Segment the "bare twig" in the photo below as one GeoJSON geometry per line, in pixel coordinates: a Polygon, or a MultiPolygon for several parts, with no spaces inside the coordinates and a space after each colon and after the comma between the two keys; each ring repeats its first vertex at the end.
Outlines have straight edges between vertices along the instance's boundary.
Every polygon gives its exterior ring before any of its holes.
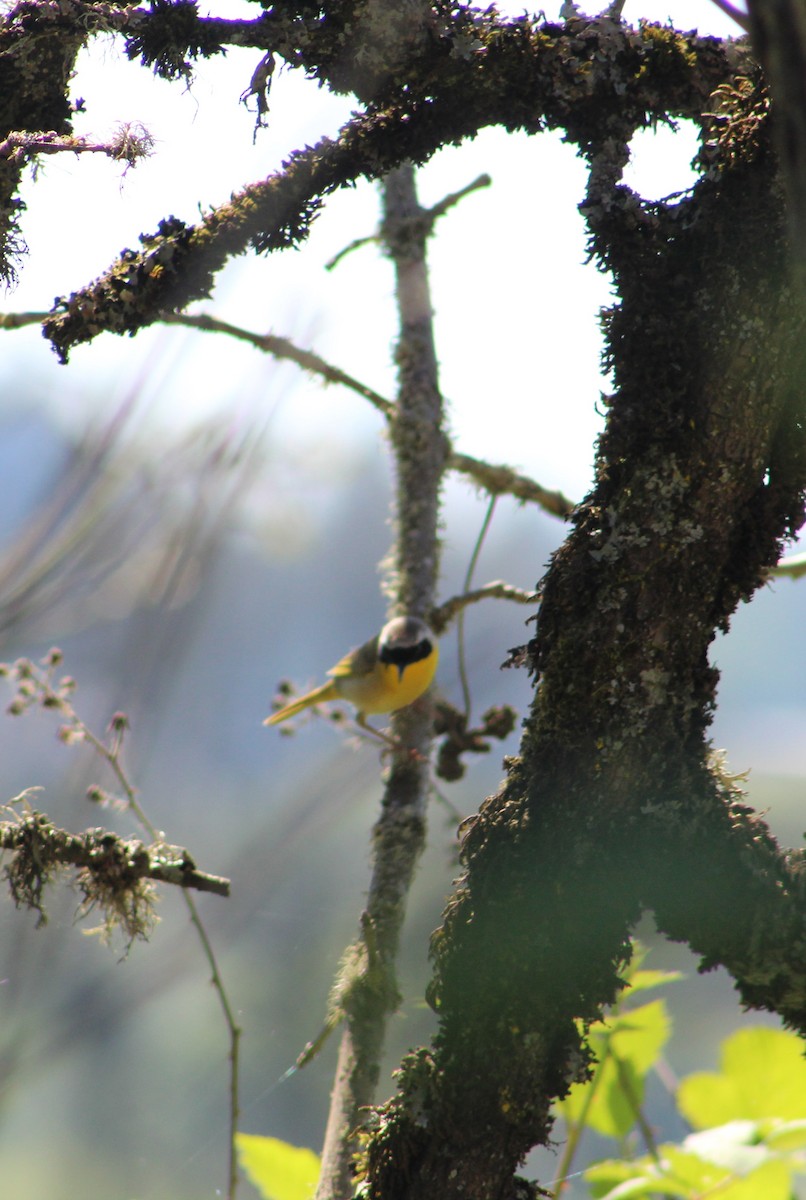
{"type": "Polygon", "coordinates": [[[387,417],[391,415],[395,405],[375,391],[340,369],[330,364],[313,352],[300,349],[288,339],[271,334],[259,334],[203,314],[191,315],[165,312],[161,318],[164,323],[182,325],[206,331],[226,334],[238,340],[244,341],[265,352],[270,353],[277,358],[293,361],[304,370],[323,379],[327,383],[336,383],[347,387],[362,396],[387,417]]]}
{"type": "MultiPolygon", "coordinates": [[[[461,605],[456,611],[459,673],[463,697],[463,713],[465,721],[469,721],[471,710],[471,693],[467,674],[464,632],[464,623],[465,605],[461,605]]],[[[482,525],[471,554],[463,587],[463,596],[468,594],[480,553],[494,513],[498,496],[494,493],[489,500],[482,525]]]]}
{"type": "MultiPolygon", "coordinates": [[[[424,209],[419,212],[417,218],[420,223],[425,223],[428,227],[426,232],[430,233],[435,221],[470,193],[483,187],[491,186],[491,177],[485,173],[459,191],[447,195],[440,202],[428,209],[424,209]]],[[[383,243],[382,233],[377,233],[360,238],[354,239],[325,264],[325,269],[331,271],[349,254],[367,245],[383,243]]]]}
{"type": "Polygon", "coordinates": [[[380,234],[374,234],[353,240],[344,247],[338,253],[325,263],[325,269],[331,271],[346,257],[351,253],[369,244],[378,244],[380,241],[380,234]]]}
{"type": "Polygon", "coordinates": [[[466,476],[491,494],[507,494],[525,502],[535,503],[551,514],[566,518],[574,511],[575,503],[558,491],[550,491],[526,476],[505,465],[493,465],[464,454],[452,452],[449,459],[449,468],[466,476]]]}
{"type": "MultiPolygon", "coordinates": [[[[166,313],[162,316],[163,323],[181,325],[206,331],[226,334],[282,359],[293,361],[303,369],[329,383],[341,384],[365,398],[386,417],[391,418],[395,411],[394,403],[352,376],[329,363],[313,352],[302,350],[286,338],[271,334],[260,334],[204,314],[193,315],[166,313]]],[[[575,503],[558,491],[550,491],[528,477],[505,465],[494,465],[449,449],[446,465],[448,469],[464,475],[493,495],[510,495],[519,500],[537,504],[552,515],[566,517],[573,511],[575,503]]],[[[15,322],[9,321],[9,328],[15,327],[15,322]]],[[[448,204],[451,196],[441,203],[448,204]]],[[[481,186],[478,181],[470,187],[481,186]]],[[[0,315],[0,329],[4,322],[0,315]]]]}
{"type": "Polygon", "coordinates": [[[200,918],[194,897],[183,891],[192,924],[196,929],[211,971],[211,981],[219,1001],[229,1035],[229,1059],[230,1067],[229,1090],[229,1139],[227,1200],[235,1200],[238,1181],[238,1169],[236,1139],[238,1118],[240,1110],[239,1097],[239,1054],[242,1031],[236,1020],[218,965],[216,956],[205,927],[200,918]]]}
{"type": "Polygon", "coordinates": [[[501,581],[493,581],[479,588],[458,594],[429,611],[428,618],[429,626],[438,634],[444,631],[456,615],[470,605],[489,598],[501,599],[521,604],[534,604],[540,598],[538,593],[525,590],[501,581]]]}
{"type": "MultiPolygon", "coordinates": [[[[302,350],[287,338],[272,334],[261,334],[205,314],[188,314],[164,312],[162,322],[232,336],[278,358],[294,362],[309,374],[317,376],[326,382],[345,386],[367,400],[388,419],[396,412],[394,403],[354,377],[310,351],[302,350]]],[[[535,503],[551,515],[568,517],[576,505],[560,491],[552,491],[506,465],[495,465],[449,449],[446,468],[463,475],[492,495],[509,495],[524,502],[535,503]]],[[[50,314],[42,312],[0,314],[0,329],[13,330],[30,324],[41,323],[50,314]]]]}
{"type": "Polygon", "coordinates": [[[430,218],[432,224],[469,194],[476,190],[491,186],[492,180],[488,173],[483,173],[463,188],[453,193],[449,193],[443,199],[426,211],[426,215],[430,218]]]}
{"type": "Polygon", "coordinates": [[[794,580],[798,579],[806,573],[806,552],[789,556],[778,562],[777,565],[771,568],[769,574],[775,577],[788,577],[794,580]]]}
{"type": "Polygon", "coordinates": [[[27,326],[31,324],[41,324],[50,315],[46,312],[29,312],[15,313],[0,313],[0,329],[13,330],[27,326]]]}

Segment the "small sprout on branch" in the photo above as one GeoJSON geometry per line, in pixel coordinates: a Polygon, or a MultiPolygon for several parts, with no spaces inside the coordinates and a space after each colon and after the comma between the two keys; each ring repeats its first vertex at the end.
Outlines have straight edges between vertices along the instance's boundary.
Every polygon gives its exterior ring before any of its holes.
{"type": "Polygon", "coordinates": [[[74,727],[73,725],[69,724],[60,726],[57,736],[60,741],[66,745],[77,745],[85,740],[83,731],[74,727]]]}

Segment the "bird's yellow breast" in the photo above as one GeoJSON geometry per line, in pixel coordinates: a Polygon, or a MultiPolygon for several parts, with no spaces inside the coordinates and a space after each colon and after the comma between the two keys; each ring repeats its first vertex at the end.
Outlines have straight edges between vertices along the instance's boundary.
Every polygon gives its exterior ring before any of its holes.
{"type": "Polygon", "coordinates": [[[438,661],[438,649],[435,643],[432,652],[425,658],[405,665],[401,671],[397,664],[384,663],[377,659],[372,670],[364,675],[336,675],[333,681],[339,696],[349,701],[362,713],[370,715],[395,711],[410,704],[426,691],[433,679],[438,661]]]}

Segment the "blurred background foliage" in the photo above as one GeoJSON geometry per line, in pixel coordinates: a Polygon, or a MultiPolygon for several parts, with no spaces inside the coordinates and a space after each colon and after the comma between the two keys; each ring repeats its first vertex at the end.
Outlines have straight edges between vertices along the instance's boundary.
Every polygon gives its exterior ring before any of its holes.
{"type": "MultiPolygon", "coordinates": [[[[2,657],[38,656],[57,642],[78,685],[75,708],[100,733],[115,710],[127,711],[132,723],[125,758],[143,805],[169,841],[187,846],[202,868],[233,879],[232,899],[198,899],[243,1029],[242,1128],[318,1147],[326,1112],[336,1040],[303,1072],[277,1082],[321,1024],[328,988],[341,952],[354,934],[367,877],[368,838],[380,792],[376,750],[348,742],[327,721],[314,719],[288,738],[260,726],[279,678],[290,675],[303,684],[380,624],[384,609],[374,580],[388,542],[389,486],[383,441],[359,447],[343,477],[318,482],[324,501],[299,536],[277,537],[287,496],[306,489],[316,462],[286,462],[267,428],[205,426],[157,443],[136,432],[137,399],[71,439],[21,389],[5,402],[0,427],[0,470],[6,482],[0,574],[2,657]]],[[[226,1120],[226,1035],[196,939],[176,896],[161,888],[161,922],[150,944],[136,944],[123,960],[75,925],[76,894],[65,885],[50,893],[46,928],[7,903],[1,908],[0,1159],[9,1193],[34,1200],[71,1200],[76,1195],[155,1198],[212,1196],[223,1169],[226,1120]]],[[[736,771],[754,765],[748,792],[785,843],[800,839],[803,742],[791,730],[804,716],[803,678],[795,655],[805,610],[803,587],[781,580],[741,611],[715,655],[723,669],[723,705],[715,727],[736,771]]],[[[392,1024],[387,1069],[431,1030],[431,1015],[422,1000],[428,939],[455,872],[455,822],[495,788],[502,770],[497,749],[432,803],[428,851],[414,890],[402,961],[403,1008],[392,1024]]],[[[33,785],[44,788],[34,801],[59,824],[75,829],[103,823],[123,833],[138,832],[125,814],[99,810],[85,799],[89,783],[110,784],[89,749],[59,744],[53,716],[44,711],[1,721],[3,799],[33,785]]],[[[474,711],[505,701],[525,711],[530,684],[522,672],[498,670],[507,650],[527,637],[526,610],[489,601],[468,614],[469,655],[474,711]]],[[[719,1039],[740,1021],[727,980],[716,973],[677,987],[671,1000],[679,1034],[672,1042],[672,1067],[681,1072],[714,1064],[719,1039]]],[[[502,501],[482,556],[478,580],[502,577],[528,588],[563,533],[562,524],[531,509],[502,501]]],[[[466,485],[455,483],[446,496],[445,596],[458,590],[485,507],[466,485]]],[[[438,684],[449,698],[459,698],[454,639],[446,635],[438,684]]],[[[660,944],[649,962],[695,971],[690,955],[660,944]]],[[[676,1119],[661,1086],[649,1099],[651,1120],[676,1119]]]]}
{"type": "MultiPolygon", "coordinates": [[[[232,897],[197,899],[242,1028],[242,1129],[320,1147],[338,1039],[302,1072],[280,1079],[322,1024],[327,994],[342,951],[355,934],[368,874],[368,843],[380,795],[377,751],[314,717],[289,738],[261,726],[280,678],[306,685],[384,622],[378,565],[390,547],[390,478],[381,418],[354,394],[299,381],[298,371],[216,335],[152,328],[131,342],[106,337],[59,369],[34,328],[4,334],[0,374],[0,658],[41,657],[56,643],[78,685],[74,706],[98,734],[121,709],[132,721],[124,756],[144,809],[170,842],[187,846],[202,869],[232,878],[232,897]]],[[[47,897],[49,924],[0,903],[0,1192],[26,1200],[194,1200],[219,1194],[226,1173],[227,1038],[207,969],[180,897],[161,886],[161,921],[150,943],[107,949],[74,922],[78,895],[64,884],[47,897]]],[[[494,186],[469,198],[441,223],[430,254],[441,367],[457,449],[527,469],[544,485],[580,496],[590,475],[599,386],[596,310],[608,297],[607,280],[584,264],[580,165],[557,138],[530,142],[488,130],[467,147],[445,149],[419,176],[425,205],[490,169],[494,186]],[[532,215],[523,232],[523,195],[532,215]]],[[[294,73],[278,78],[271,103],[279,118],[253,148],[253,116],[236,107],[255,63],[235,49],[182,96],[169,182],[155,187],[150,162],[121,181],[110,164],[81,163],[75,182],[65,163],[49,163],[28,200],[25,233],[35,252],[8,307],[37,309],[105,267],[124,237],[107,219],[121,218],[129,241],[169,210],[192,220],[196,205],[272,168],[290,148],[336,128],[348,110],[340,99],[325,121],[294,73]],[[217,147],[217,182],[200,183],[211,94],[229,124],[217,147]],[[88,186],[104,203],[87,208],[88,186]],[[62,222],[51,215],[55,188],[62,222]]],[[[378,222],[376,192],[367,185],[331,199],[304,253],[234,264],[223,273],[212,310],[237,324],[287,334],[391,397],[392,269],[369,247],[326,274],[323,263],[378,222]]],[[[806,693],[801,652],[806,586],[783,580],[760,592],[713,648],[723,676],[713,738],[735,772],[751,768],[747,792],[784,844],[800,842],[806,753],[806,693]]],[[[428,847],[412,896],[400,971],[403,1004],[391,1026],[382,1096],[402,1052],[429,1037],[433,1019],[423,1000],[429,936],[457,870],[455,827],[500,782],[502,755],[517,752],[518,732],[432,800],[428,847]]],[[[37,785],[36,804],[66,829],[104,824],[124,834],[139,833],[129,816],[89,804],[87,786],[112,784],[88,748],[59,743],[56,717],[46,712],[0,717],[0,802],[37,785]]],[[[716,1066],[719,1040],[744,1021],[722,972],[696,979],[696,960],[644,930],[651,967],[683,968],[690,976],[669,997],[676,1028],[668,1057],[678,1074],[716,1066]]],[[[508,651],[528,638],[527,609],[488,601],[467,612],[468,659],[475,717],[491,704],[529,705],[530,684],[523,672],[498,670],[508,651]]],[[[533,588],[564,532],[561,521],[501,499],[475,577],[533,588]]],[[[137,69],[108,48],[78,74],[89,113],[106,86],[160,138],[177,89],[150,79],[148,97],[128,92],[137,69]]],[[[444,495],[443,600],[459,591],[487,505],[466,482],[451,479],[444,495]]],[[[685,129],[659,132],[649,196],[682,187],[693,147],[685,129]]],[[[679,1118],[659,1082],[648,1089],[649,1119],[674,1139],[679,1118]]],[[[437,684],[450,700],[460,701],[454,633],[445,636],[437,684]]],[[[551,1156],[533,1164],[545,1181],[553,1178],[551,1156]]]]}

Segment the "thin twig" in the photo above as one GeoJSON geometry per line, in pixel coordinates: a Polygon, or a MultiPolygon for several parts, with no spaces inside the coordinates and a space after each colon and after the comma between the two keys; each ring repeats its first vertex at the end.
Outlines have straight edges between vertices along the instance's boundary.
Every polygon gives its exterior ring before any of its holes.
{"type": "MultiPolygon", "coordinates": [[[[263,351],[294,362],[305,370],[329,382],[343,385],[365,398],[388,419],[394,415],[395,403],[310,351],[301,350],[288,339],[271,334],[259,334],[204,314],[193,315],[165,313],[162,318],[164,323],[181,325],[211,332],[223,333],[248,343],[263,351]]],[[[576,505],[560,492],[547,489],[528,477],[505,465],[494,465],[448,449],[447,468],[464,475],[493,495],[510,495],[519,500],[537,504],[552,515],[568,517],[576,505]]]]}
{"type": "Polygon", "coordinates": [[[238,340],[245,341],[259,349],[281,359],[293,361],[304,370],[321,378],[327,383],[336,383],[348,387],[366,399],[385,416],[389,417],[395,408],[392,403],[369,387],[340,369],[330,364],[313,352],[299,349],[288,339],[271,334],[258,334],[215,318],[202,314],[193,315],[165,312],[161,319],[166,324],[176,324],[211,332],[224,333],[238,340]]]}
{"type": "Polygon", "coordinates": [[[770,569],[770,575],[777,577],[788,577],[794,580],[798,579],[806,573],[806,553],[799,553],[783,559],[770,569]]]}
{"type": "MultiPolygon", "coordinates": [[[[423,209],[417,214],[416,219],[428,227],[426,232],[430,233],[436,220],[458,203],[466,196],[474,191],[491,185],[491,177],[485,173],[459,191],[449,194],[429,209],[423,209]]],[[[325,264],[325,269],[331,271],[349,254],[367,245],[382,243],[383,239],[381,232],[371,235],[354,239],[325,264]]]]}
{"type": "Polygon", "coordinates": [[[534,604],[539,598],[539,593],[519,588],[501,581],[493,581],[479,588],[452,597],[430,611],[428,615],[428,623],[435,633],[439,634],[448,626],[455,616],[468,606],[488,598],[501,599],[521,604],[534,604]]]}
{"type": "Polygon", "coordinates": [[[50,314],[47,312],[29,312],[13,313],[0,313],[0,329],[13,330],[24,327],[31,324],[41,324],[50,314]]]}
{"type": "Polygon", "coordinates": [[[360,238],[354,239],[334,256],[325,263],[325,269],[331,271],[349,254],[369,244],[376,244],[380,242],[380,235],[375,234],[360,238]]]}
{"type": "Polygon", "coordinates": [[[449,468],[468,477],[491,494],[508,494],[522,501],[536,503],[546,511],[554,515],[565,518],[573,512],[576,504],[559,491],[550,491],[529,478],[504,465],[493,465],[464,454],[452,452],[449,458],[449,468]]]}
{"type": "MultiPolygon", "coordinates": [[[[367,400],[389,420],[395,413],[395,404],[359,380],[310,351],[302,350],[287,338],[272,334],[260,334],[204,314],[166,313],[162,315],[162,323],[185,326],[208,332],[222,333],[247,343],[262,351],[295,363],[307,372],[324,380],[347,387],[367,400]]],[[[551,515],[566,518],[574,511],[575,503],[560,491],[547,489],[532,479],[503,464],[491,464],[449,448],[446,466],[450,470],[463,475],[492,495],[510,495],[520,501],[536,504],[551,515]]],[[[44,321],[49,313],[0,313],[0,329],[16,329],[26,325],[44,321]]],[[[784,573],[779,565],[775,573],[784,573]]]]}
{"type": "Polygon", "coordinates": [[[463,188],[447,195],[440,201],[426,211],[433,223],[469,194],[476,190],[491,186],[492,180],[489,174],[483,173],[463,188]]]}
{"type": "MultiPolygon", "coordinates": [[[[466,605],[461,605],[457,612],[458,667],[463,699],[463,711],[466,721],[469,722],[471,709],[471,693],[467,674],[464,631],[464,622],[466,605]]],[[[465,597],[469,592],[477,562],[497,504],[497,495],[493,494],[490,498],[481,527],[470,558],[463,586],[462,593],[465,597]]]]}
{"type": "Polygon", "coordinates": [[[217,994],[227,1027],[230,1042],[229,1051],[230,1072],[229,1089],[229,1125],[228,1200],[234,1200],[238,1182],[237,1150],[236,1146],[237,1124],[240,1111],[239,1098],[239,1053],[242,1030],[236,1021],[209,937],[199,915],[194,897],[183,892],[191,921],[196,929],[211,971],[211,982],[217,994]]]}
{"type": "MultiPolygon", "coordinates": [[[[162,315],[162,322],[227,335],[250,344],[262,351],[295,363],[307,372],[331,383],[345,386],[367,400],[388,419],[394,415],[395,403],[311,351],[302,350],[287,338],[272,334],[260,334],[204,314],[166,313],[162,315]]],[[[547,489],[532,479],[503,464],[491,464],[449,448],[446,466],[450,470],[463,475],[492,495],[509,495],[520,501],[536,504],[551,515],[566,518],[574,511],[575,503],[561,492],[547,489]]],[[[49,313],[0,313],[0,329],[16,329],[26,325],[45,321],[49,313]]],[[[774,573],[785,573],[779,565],[774,573]]]]}
{"type": "Polygon", "coordinates": [[[747,14],[739,9],[728,0],[712,0],[716,7],[730,18],[746,32],[750,33],[750,20],[747,14]]]}

